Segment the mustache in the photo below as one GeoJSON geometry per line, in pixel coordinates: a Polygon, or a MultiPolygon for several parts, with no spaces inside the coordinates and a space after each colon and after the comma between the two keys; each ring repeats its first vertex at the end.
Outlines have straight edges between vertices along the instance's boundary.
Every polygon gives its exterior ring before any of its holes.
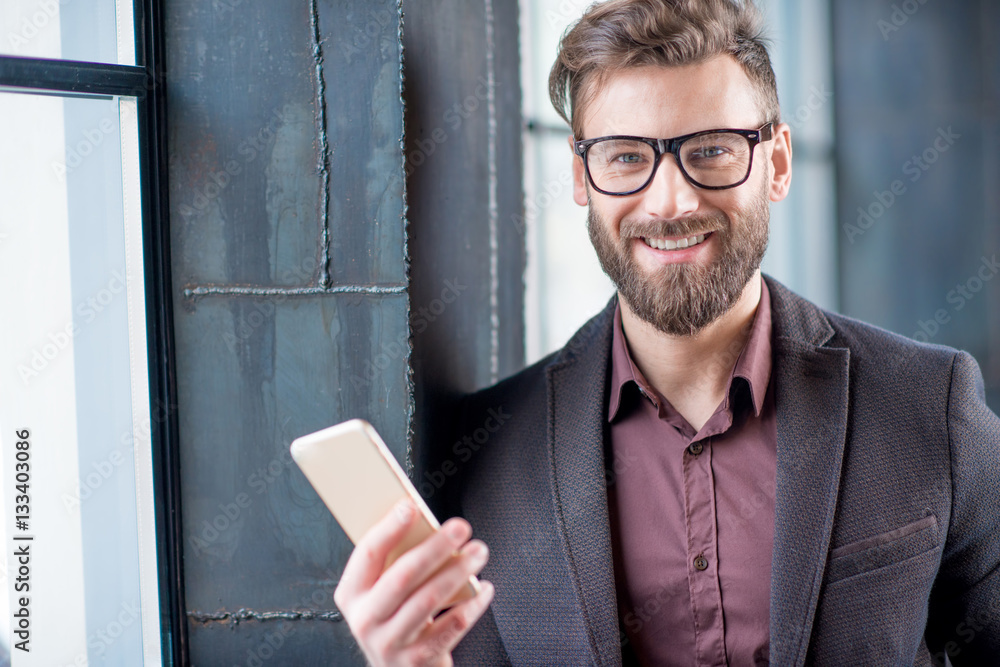
{"type": "Polygon", "coordinates": [[[671,221],[665,220],[622,220],[619,232],[621,238],[652,238],[693,236],[697,234],[721,231],[727,231],[729,227],[728,219],[724,215],[718,214],[671,221]]]}

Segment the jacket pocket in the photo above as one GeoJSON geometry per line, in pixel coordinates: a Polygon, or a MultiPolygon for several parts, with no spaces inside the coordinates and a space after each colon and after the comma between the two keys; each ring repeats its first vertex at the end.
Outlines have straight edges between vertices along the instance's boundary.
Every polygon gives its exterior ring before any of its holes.
{"type": "Polygon", "coordinates": [[[907,560],[931,550],[939,545],[938,524],[936,516],[932,514],[899,528],[868,538],[835,548],[831,551],[827,569],[826,582],[831,583],[907,560]]]}

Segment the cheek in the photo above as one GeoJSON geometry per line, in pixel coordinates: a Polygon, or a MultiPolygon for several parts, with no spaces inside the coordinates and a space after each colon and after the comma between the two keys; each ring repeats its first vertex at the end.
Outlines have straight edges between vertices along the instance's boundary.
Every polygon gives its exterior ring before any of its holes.
{"type": "Polygon", "coordinates": [[[621,221],[628,215],[628,210],[622,210],[618,207],[607,207],[601,211],[602,218],[605,222],[606,227],[616,236],[620,235],[621,221]]]}
{"type": "Polygon", "coordinates": [[[591,205],[601,217],[607,227],[614,235],[618,236],[622,220],[631,219],[642,219],[637,206],[637,200],[633,201],[633,197],[609,197],[594,193],[591,205]],[[600,198],[599,203],[596,198],[600,198]]]}
{"type": "Polygon", "coordinates": [[[704,198],[709,208],[721,211],[731,216],[733,212],[741,209],[747,205],[751,199],[747,194],[748,190],[747,186],[752,186],[748,180],[748,183],[733,189],[710,192],[706,191],[707,196],[704,198]]]}
{"type": "Polygon", "coordinates": [[[743,186],[730,190],[717,192],[709,201],[711,209],[718,211],[725,215],[733,225],[741,225],[741,220],[759,204],[758,184],[749,181],[743,186]]]}

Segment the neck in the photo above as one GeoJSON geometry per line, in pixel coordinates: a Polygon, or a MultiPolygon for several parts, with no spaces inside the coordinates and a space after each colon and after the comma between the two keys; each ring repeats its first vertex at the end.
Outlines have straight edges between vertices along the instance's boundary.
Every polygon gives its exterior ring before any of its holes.
{"type": "Polygon", "coordinates": [[[620,298],[622,324],[632,359],[648,382],[698,431],[723,401],[734,366],[748,338],[761,294],[761,278],[758,270],[744,288],[739,298],[730,310],[696,334],[688,336],[677,336],[664,333],[636,316],[625,301],[620,298]]]}

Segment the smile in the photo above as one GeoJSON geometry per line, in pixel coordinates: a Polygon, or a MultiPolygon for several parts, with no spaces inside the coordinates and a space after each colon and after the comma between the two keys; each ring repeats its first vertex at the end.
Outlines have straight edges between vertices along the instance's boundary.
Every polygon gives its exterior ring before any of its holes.
{"type": "Polygon", "coordinates": [[[659,238],[642,238],[643,242],[651,248],[662,250],[674,250],[687,248],[701,244],[708,236],[708,234],[703,234],[678,240],[674,240],[659,238]]]}

